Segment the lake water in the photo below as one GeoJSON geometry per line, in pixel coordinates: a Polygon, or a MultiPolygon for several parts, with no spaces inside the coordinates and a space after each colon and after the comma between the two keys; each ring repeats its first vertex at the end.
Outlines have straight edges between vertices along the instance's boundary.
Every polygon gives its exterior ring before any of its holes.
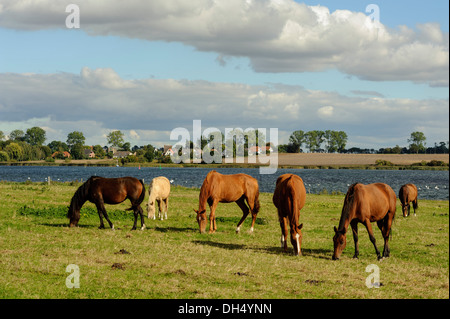
{"type": "MultiPolygon", "coordinates": [[[[325,190],[329,193],[336,192],[346,193],[348,186],[355,182],[360,182],[365,184],[377,182],[382,182],[391,186],[396,194],[404,183],[413,183],[419,188],[419,199],[428,199],[449,200],[449,171],[409,170],[362,170],[340,169],[278,169],[276,173],[271,175],[261,175],[258,168],[218,168],[217,171],[223,174],[245,173],[254,177],[259,181],[260,191],[273,193],[277,177],[285,173],[297,174],[303,179],[307,192],[315,194],[325,190]]],[[[200,188],[204,179],[211,168],[171,168],[145,167],[141,168],[135,167],[103,167],[47,166],[0,166],[0,181],[10,181],[23,182],[29,180],[35,182],[45,182],[49,176],[52,181],[86,181],[90,176],[117,177],[131,176],[141,179],[148,185],[152,178],[159,176],[166,176],[175,185],[200,188]]]]}

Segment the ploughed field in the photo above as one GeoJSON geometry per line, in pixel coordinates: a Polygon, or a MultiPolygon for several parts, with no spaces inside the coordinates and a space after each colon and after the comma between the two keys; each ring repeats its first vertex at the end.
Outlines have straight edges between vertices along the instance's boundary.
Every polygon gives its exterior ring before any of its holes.
{"type": "MultiPolygon", "coordinates": [[[[58,183],[54,184],[1,182],[0,187],[0,298],[272,298],[449,298],[449,201],[419,200],[418,216],[402,217],[399,200],[390,243],[391,257],[378,262],[365,228],[360,224],[359,231],[360,256],[358,260],[353,259],[354,248],[352,235],[347,233],[347,246],[339,261],[332,261],[334,226],[338,226],[344,195],[308,195],[299,221],[303,224],[302,256],[294,257],[290,242],[288,255],[280,247],[280,228],[271,193],[260,193],[261,207],[253,234],[248,233],[251,217],[247,218],[239,235],[235,233],[236,225],[242,214],[237,204],[219,204],[217,210],[217,231],[213,234],[200,234],[193,209],[198,209],[199,189],[178,187],[172,187],[167,220],[145,220],[146,230],[130,231],[133,223],[133,213],[124,210],[130,206],[128,201],[115,206],[105,205],[115,229],[98,230],[99,220],[94,204],[86,203],[81,212],[79,227],[69,229],[66,214],[71,198],[80,183],[58,183]],[[67,288],[75,284],[74,267],[78,268],[79,288],[67,288]],[[366,284],[374,282],[378,270],[379,288],[368,288],[366,284]]],[[[383,240],[377,226],[372,224],[378,247],[382,252],[383,240]]],[[[142,208],[146,211],[147,195],[142,208]]]]}

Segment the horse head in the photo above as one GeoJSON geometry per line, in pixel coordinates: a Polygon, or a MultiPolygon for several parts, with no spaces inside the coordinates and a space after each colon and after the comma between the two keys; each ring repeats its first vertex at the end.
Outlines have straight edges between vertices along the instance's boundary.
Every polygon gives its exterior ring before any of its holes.
{"type": "Polygon", "coordinates": [[[343,250],[345,249],[346,245],[346,233],[342,231],[339,231],[334,225],[334,228],[335,234],[333,238],[334,248],[334,252],[332,258],[334,260],[338,260],[343,250]]]}
{"type": "Polygon", "coordinates": [[[195,210],[195,209],[193,210],[197,213],[197,217],[196,218],[199,225],[200,231],[200,233],[204,233],[205,232],[207,220],[206,215],[206,210],[195,210]]]}
{"type": "Polygon", "coordinates": [[[152,219],[150,218],[155,219],[155,201],[151,201],[149,198],[149,201],[147,205],[148,218],[150,219],[152,219]]]}
{"type": "Polygon", "coordinates": [[[94,178],[92,176],[91,178],[79,187],[74,194],[71,200],[70,205],[68,209],[67,217],[71,220],[70,221],[69,227],[76,227],[80,218],[80,212],[81,208],[86,201],[87,199],[87,194],[91,182],[94,178]]]}
{"type": "Polygon", "coordinates": [[[80,209],[73,199],[72,198],[70,206],[68,208],[68,212],[67,216],[70,220],[69,227],[76,227],[80,218],[80,209]]]}

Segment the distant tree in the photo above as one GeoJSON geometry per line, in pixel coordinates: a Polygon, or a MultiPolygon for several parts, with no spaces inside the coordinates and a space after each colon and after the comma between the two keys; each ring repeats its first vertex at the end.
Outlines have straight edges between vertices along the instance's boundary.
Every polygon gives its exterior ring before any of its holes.
{"type": "Polygon", "coordinates": [[[85,138],[82,132],[76,131],[72,132],[67,135],[67,140],[66,142],[70,149],[72,149],[74,145],[79,145],[83,146],[85,142],[85,138]]]}
{"type": "Polygon", "coordinates": [[[131,145],[129,142],[127,142],[123,143],[120,147],[121,147],[121,150],[126,151],[130,151],[131,145]]]}
{"type": "Polygon", "coordinates": [[[29,129],[27,129],[25,136],[25,141],[31,145],[41,145],[45,142],[46,138],[46,131],[39,127],[33,127],[29,129]]]}
{"type": "Polygon", "coordinates": [[[5,151],[0,151],[0,162],[5,161],[9,161],[9,156],[7,152],[5,151]]]}
{"type": "Polygon", "coordinates": [[[319,130],[312,130],[314,131],[309,131],[305,134],[306,140],[306,144],[310,151],[311,152],[315,152],[319,150],[320,146],[324,140],[323,135],[324,137],[324,132],[319,130]]]}
{"type": "Polygon", "coordinates": [[[291,145],[290,147],[289,145],[287,151],[290,153],[296,153],[300,152],[301,147],[304,142],[305,144],[306,138],[304,131],[300,130],[296,130],[291,135],[290,134],[289,141],[291,145]]]}
{"type": "Polygon", "coordinates": [[[93,146],[93,152],[94,152],[96,157],[99,158],[105,157],[106,153],[102,146],[98,145],[94,145],[96,146],[93,146]]]}
{"type": "Polygon", "coordinates": [[[4,139],[5,137],[5,133],[4,135],[3,131],[0,130],[0,141],[4,139]]]}
{"type": "Polygon", "coordinates": [[[415,153],[417,154],[420,152],[425,152],[426,138],[423,132],[416,131],[416,132],[411,133],[410,138],[407,140],[409,144],[410,150],[411,153],[415,153]]]}
{"type": "Polygon", "coordinates": [[[10,159],[15,160],[21,160],[23,155],[23,150],[21,146],[17,143],[14,142],[9,144],[5,147],[5,150],[7,153],[10,159]]]}
{"type": "Polygon", "coordinates": [[[71,157],[74,159],[83,159],[84,157],[84,149],[83,145],[79,144],[74,144],[70,150],[71,157]]]}
{"type": "Polygon", "coordinates": [[[124,135],[120,130],[116,130],[111,132],[110,132],[107,137],[107,143],[114,147],[121,147],[124,143],[124,135]]]}
{"type": "Polygon", "coordinates": [[[15,129],[17,130],[13,130],[9,135],[9,139],[12,141],[23,141],[24,139],[25,133],[21,130],[15,129]]]}
{"type": "Polygon", "coordinates": [[[334,138],[336,142],[337,150],[339,153],[343,153],[345,150],[346,144],[348,139],[348,135],[343,131],[341,131],[335,132],[335,130],[333,134],[335,134],[334,138]]]}
{"type": "Polygon", "coordinates": [[[144,152],[144,157],[146,158],[148,162],[152,162],[154,160],[155,156],[155,148],[151,145],[150,144],[144,147],[145,154],[144,152]]]}
{"type": "Polygon", "coordinates": [[[53,141],[49,143],[48,146],[51,149],[52,153],[56,152],[60,152],[69,151],[69,147],[66,143],[59,141],[53,141]]]}

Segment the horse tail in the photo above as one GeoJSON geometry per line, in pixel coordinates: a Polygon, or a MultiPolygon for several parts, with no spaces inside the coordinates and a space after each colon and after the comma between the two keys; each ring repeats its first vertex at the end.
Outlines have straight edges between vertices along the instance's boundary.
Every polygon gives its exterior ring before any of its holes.
{"type": "Polygon", "coordinates": [[[252,214],[256,214],[258,213],[260,209],[259,192],[259,188],[258,186],[255,193],[254,202],[254,206],[252,210],[252,214]]]}
{"type": "Polygon", "coordinates": [[[300,215],[300,211],[298,199],[296,192],[295,184],[292,176],[290,176],[287,180],[287,185],[289,185],[289,189],[290,189],[289,193],[289,197],[291,202],[291,212],[292,214],[290,223],[295,226],[296,229],[298,229],[300,225],[299,223],[300,215]]]}
{"type": "Polygon", "coordinates": [[[138,205],[139,205],[144,201],[145,195],[146,194],[145,191],[146,191],[144,182],[143,180],[139,180],[142,186],[142,190],[140,196],[138,200],[138,205]]]}

